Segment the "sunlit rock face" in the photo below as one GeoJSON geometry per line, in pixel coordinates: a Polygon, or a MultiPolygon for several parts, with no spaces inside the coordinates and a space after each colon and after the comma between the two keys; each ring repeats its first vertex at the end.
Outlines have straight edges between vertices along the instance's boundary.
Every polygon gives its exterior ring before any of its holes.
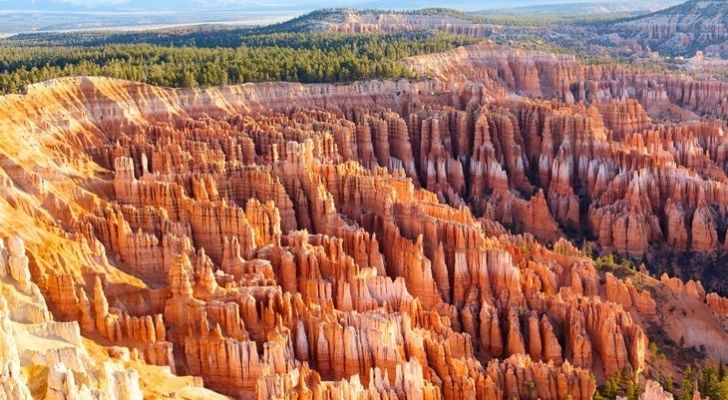
{"type": "Polygon", "coordinates": [[[167,395],[208,398],[218,395],[244,399],[293,398],[506,399],[590,399],[602,379],[619,371],[639,374],[650,370],[647,329],[675,302],[690,301],[696,311],[684,320],[701,319],[702,335],[686,335],[686,325],[670,326],[669,335],[705,346],[709,358],[725,358],[728,339],[717,319],[728,311],[727,300],[695,283],[637,274],[627,279],[596,270],[594,261],[568,240],[588,237],[604,250],[640,257],[658,244],[707,253],[725,246],[720,227],[726,212],[725,162],[728,156],[723,123],[707,118],[689,122],[660,123],[653,107],[677,107],[690,117],[723,110],[706,95],[676,106],[676,88],[703,90],[700,83],[604,66],[583,66],[567,58],[511,52],[488,43],[410,62],[414,67],[430,61],[436,80],[361,83],[340,86],[277,83],[203,89],[171,90],[103,78],[64,79],[30,87],[25,95],[0,98],[0,279],[2,283],[0,318],[0,392],[10,398],[136,398],[167,395]],[[47,381],[43,393],[30,392],[38,375],[47,381]]]}

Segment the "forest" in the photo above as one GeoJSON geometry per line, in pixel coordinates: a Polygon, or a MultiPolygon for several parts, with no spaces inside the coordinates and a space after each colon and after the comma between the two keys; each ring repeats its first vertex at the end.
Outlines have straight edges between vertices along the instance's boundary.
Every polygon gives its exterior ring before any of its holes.
{"type": "Polygon", "coordinates": [[[463,36],[420,32],[390,34],[356,35],[333,33],[270,33],[236,36],[225,30],[219,35],[207,35],[203,46],[187,43],[155,44],[129,40],[129,43],[105,43],[88,46],[60,46],[57,38],[54,46],[40,45],[39,41],[7,40],[0,44],[0,93],[19,93],[26,85],[55,78],[80,75],[113,77],[170,87],[193,87],[265,81],[289,81],[307,83],[341,83],[365,79],[417,78],[416,74],[400,62],[404,58],[421,54],[445,51],[458,46],[474,43],[476,39],[463,36]]]}

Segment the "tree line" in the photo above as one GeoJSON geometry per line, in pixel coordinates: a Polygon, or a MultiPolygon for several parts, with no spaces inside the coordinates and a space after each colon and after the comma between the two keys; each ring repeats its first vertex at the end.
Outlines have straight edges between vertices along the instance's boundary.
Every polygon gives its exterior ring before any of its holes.
{"type": "Polygon", "coordinates": [[[151,44],[107,44],[83,47],[67,46],[16,46],[5,43],[0,47],[0,93],[20,92],[25,85],[65,76],[89,75],[112,77],[171,87],[191,87],[266,81],[290,81],[308,83],[334,83],[376,78],[380,79],[417,78],[415,72],[405,66],[401,59],[416,55],[445,51],[461,45],[473,43],[475,39],[462,36],[421,32],[412,33],[357,35],[333,33],[282,33],[250,35],[239,38],[239,47],[166,46],[151,44]]]}
{"type": "MultiPolygon", "coordinates": [[[[691,400],[695,391],[700,392],[702,398],[708,398],[712,400],[728,400],[728,373],[722,361],[717,365],[708,365],[696,371],[689,364],[682,372],[682,378],[677,386],[669,376],[661,378],[659,382],[665,391],[673,394],[676,400],[691,400]]],[[[640,378],[619,371],[606,379],[605,384],[598,388],[594,396],[594,400],[606,400],[624,397],[628,400],[637,400],[641,392],[640,378]]]]}

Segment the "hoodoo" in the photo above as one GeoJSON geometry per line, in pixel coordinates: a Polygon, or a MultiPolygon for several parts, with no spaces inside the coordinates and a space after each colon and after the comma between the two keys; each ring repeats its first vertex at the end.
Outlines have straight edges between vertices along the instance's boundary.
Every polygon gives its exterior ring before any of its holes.
{"type": "MultiPolygon", "coordinates": [[[[186,398],[287,399],[591,399],[619,378],[643,391],[643,399],[672,398],[661,385],[678,377],[677,345],[695,349],[706,363],[728,359],[727,300],[711,285],[664,275],[656,280],[649,271],[678,264],[687,253],[702,261],[725,253],[728,192],[727,84],[721,81],[634,69],[614,64],[585,65],[574,57],[514,50],[487,41],[452,51],[409,58],[404,64],[427,79],[369,80],[346,84],[265,83],[174,89],[100,77],[62,78],[28,86],[25,92],[0,98],[0,398],[95,399],[186,398]],[[681,110],[683,118],[664,119],[666,109],[681,110]]],[[[429,18],[399,20],[393,15],[375,20],[347,20],[327,28],[347,32],[387,31],[393,26],[434,27],[429,18]]],[[[446,32],[485,36],[488,25],[436,24],[446,32]]]]}

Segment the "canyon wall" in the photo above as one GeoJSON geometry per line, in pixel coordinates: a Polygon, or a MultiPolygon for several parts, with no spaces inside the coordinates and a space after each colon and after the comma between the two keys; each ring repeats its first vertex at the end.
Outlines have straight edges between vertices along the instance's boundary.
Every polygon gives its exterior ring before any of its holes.
{"type": "MultiPolygon", "coordinates": [[[[0,279],[33,296],[35,306],[9,307],[12,321],[50,322],[74,327],[75,348],[98,346],[143,369],[161,370],[159,381],[197,377],[192,383],[235,398],[568,399],[591,399],[598,383],[618,372],[639,375],[650,371],[647,329],[668,311],[652,294],[692,299],[697,313],[685,317],[688,322],[702,318],[713,336],[690,336],[690,345],[708,344],[708,358],[724,359],[727,340],[716,319],[726,311],[725,299],[699,287],[635,272],[629,277],[608,273],[567,239],[593,239],[600,249],[641,257],[659,244],[700,252],[720,251],[725,245],[725,144],[723,123],[712,119],[664,123],[650,109],[660,101],[692,114],[708,112],[706,96],[694,104],[674,101],[669,88],[646,101],[651,80],[611,67],[584,67],[569,59],[512,53],[482,43],[451,60],[458,70],[435,72],[437,79],[417,82],[364,82],[341,86],[273,83],[219,88],[173,90],[102,78],[68,78],[30,87],[25,94],[0,98],[0,207],[0,236],[11,238],[0,264],[0,279]]],[[[18,361],[13,350],[8,350],[6,376],[16,377],[18,366],[47,365],[49,391],[71,390],[73,375],[86,370],[74,364],[60,366],[35,359],[18,361]]],[[[134,392],[152,390],[131,373],[118,375],[118,386],[134,392]]],[[[13,378],[5,391],[25,396],[24,381],[13,378]]],[[[112,357],[92,352],[90,359],[112,357]]]]}

